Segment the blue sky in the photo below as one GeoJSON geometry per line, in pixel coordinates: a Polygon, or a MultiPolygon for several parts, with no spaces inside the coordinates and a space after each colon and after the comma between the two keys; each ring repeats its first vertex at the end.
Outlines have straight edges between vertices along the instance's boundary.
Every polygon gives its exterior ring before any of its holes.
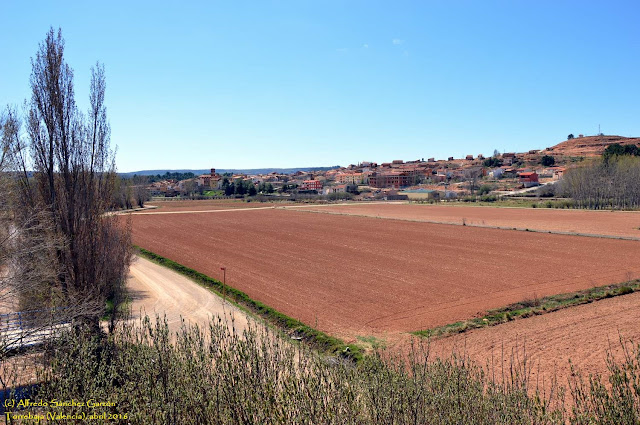
{"type": "Polygon", "coordinates": [[[606,134],[640,136],[640,3],[636,1],[447,1],[385,2],[363,1],[192,2],[186,5],[175,2],[83,2],[2,0],[0,16],[0,105],[20,105],[29,95],[30,60],[50,26],[61,27],[66,41],[66,59],[75,72],[76,97],[83,110],[87,104],[90,66],[98,60],[106,65],[107,105],[119,170],[202,168],[246,168],[344,165],[365,161],[490,154],[493,150],[520,151],[547,147],[565,139],[568,133],[596,134],[599,123],[606,134]]]}

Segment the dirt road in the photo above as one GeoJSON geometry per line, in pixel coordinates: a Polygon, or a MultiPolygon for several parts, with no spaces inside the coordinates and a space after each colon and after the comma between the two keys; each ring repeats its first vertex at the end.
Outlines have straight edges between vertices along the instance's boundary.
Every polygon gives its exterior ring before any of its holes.
{"type": "Polygon", "coordinates": [[[156,314],[162,315],[166,314],[167,321],[172,332],[179,330],[182,316],[186,321],[207,328],[210,316],[222,315],[227,314],[227,322],[231,325],[230,314],[234,317],[234,327],[240,332],[247,328],[247,315],[232,304],[226,303],[218,296],[187,278],[175,272],[141,257],[136,257],[130,268],[130,272],[127,282],[129,293],[133,300],[131,310],[134,319],[138,318],[141,312],[152,317],[156,314]]]}

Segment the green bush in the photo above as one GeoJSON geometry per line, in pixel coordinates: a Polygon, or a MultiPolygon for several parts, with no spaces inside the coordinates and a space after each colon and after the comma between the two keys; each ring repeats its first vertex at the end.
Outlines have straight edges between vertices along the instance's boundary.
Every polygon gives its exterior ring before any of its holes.
{"type": "Polygon", "coordinates": [[[546,167],[553,166],[555,163],[555,158],[552,156],[548,155],[544,155],[541,159],[540,164],[546,167]]]}
{"type": "Polygon", "coordinates": [[[634,291],[631,287],[627,286],[623,286],[619,288],[618,293],[620,295],[624,295],[629,294],[634,292],[634,291]]]}
{"type": "Polygon", "coordinates": [[[492,185],[484,184],[479,187],[478,192],[477,190],[478,195],[485,195],[490,193],[493,189],[492,185]]]}
{"type": "Polygon", "coordinates": [[[480,197],[480,200],[483,202],[496,202],[498,199],[499,198],[495,195],[484,195],[480,197]]]}

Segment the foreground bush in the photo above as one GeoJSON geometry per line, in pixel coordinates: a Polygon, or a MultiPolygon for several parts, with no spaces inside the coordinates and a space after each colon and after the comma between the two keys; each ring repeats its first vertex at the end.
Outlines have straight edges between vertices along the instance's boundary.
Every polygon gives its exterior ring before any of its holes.
{"type": "MultiPolygon", "coordinates": [[[[127,414],[126,422],[142,424],[238,424],[314,423],[318,424],[546,424],[570,422],[577,423],[637,423],[640,417],[638,413],[638,358],[629,353],[626,364],[619,367],[611,361],[617,382],[611,391],[594,379],[591,384],[573,385],[579,394],[575,409],[568,415],[562,407],[561,400],[546,399],[529,387],[526,375],[514,367],[497,383],[465,358],[456,357],[446,360],[429,359],[428,350],[416,345],[407,356],[390,357],[380,353],[365,357],[360,363],[321,356],[287,340],[265,328],[253,328],[241,335],[229,330],[222,319],[214,319],[207,330],[184,326],[176,335],[171,335],[165,322],[152,323],[147,317],[139,326],[124,325],[109,337],[97,337],[78,330],[65,336],[50,352],[50,367],[40,373],[42,383],[35,398],[41,399],[109,401],[115,406],[100,408],[111,413],[127,414]]],[[[93,413],[97,410],[84,407],[64,407],[64,413],[93,413]]]]}

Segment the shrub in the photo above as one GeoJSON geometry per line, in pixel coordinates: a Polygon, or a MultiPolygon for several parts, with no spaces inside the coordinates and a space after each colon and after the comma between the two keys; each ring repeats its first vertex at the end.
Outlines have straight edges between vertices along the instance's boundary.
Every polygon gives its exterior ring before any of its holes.
{"type": "Polygon", "coordinates": [[[634,292],[634,291],[631,287],[627,286],[623,286],[619,288],[618,293],[620,295],[624,295],[629,294],[634,292]]]}
{"type": "Polygon", "coordinates": [[[493,189],[492,185],[484,184],[480,186],[477,192],[478,195],[485,195],[490,193],[493,189]]]}
{"type": "Polygon", "coordinates": [[[498,199],[499,198],[495,195],[484,195],[480,197],[480,200],[483,202],[496,202],[498,199]]]}
{"type": "Polygon", "coordinates": [[[326,194],[326,199],[329,200],[349,200],[353,199],[355,195],[353,193],[347,192],[334,192],[336,193],[331,193],[327,195],[326,194]]]}
{"type": "Polygon", "coordinates": [[[541,159],[540,163],[542,163],[540,164],[547,167],[555,164],[555,158],[552,156],[548,155],[544,155],[541,159]]]}

